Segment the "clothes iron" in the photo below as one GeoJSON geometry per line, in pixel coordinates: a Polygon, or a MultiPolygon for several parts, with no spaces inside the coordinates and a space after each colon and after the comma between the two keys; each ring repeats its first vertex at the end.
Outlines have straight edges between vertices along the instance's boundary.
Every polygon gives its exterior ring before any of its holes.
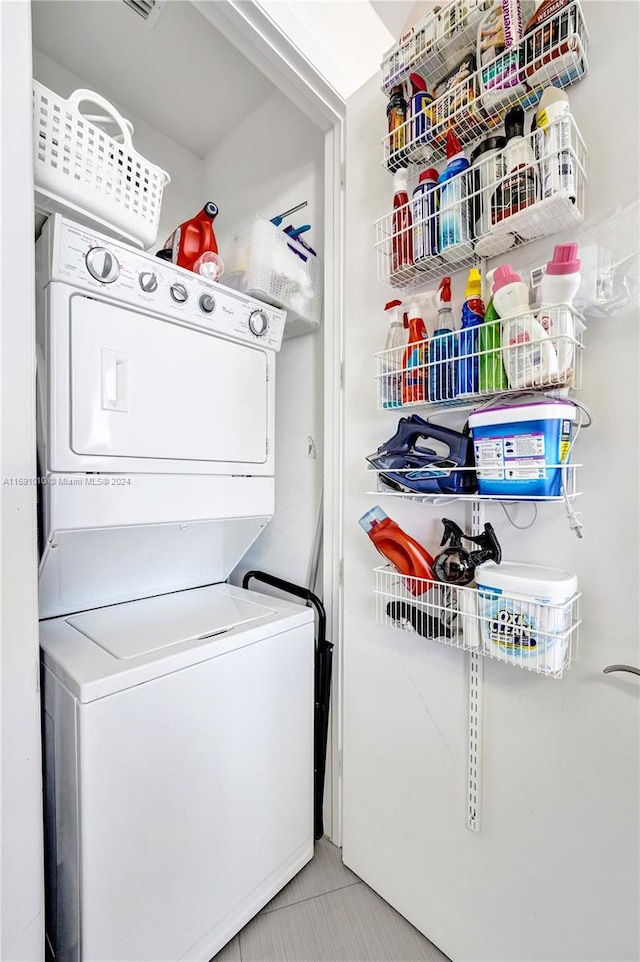
{"type": "Polygon", "coordinates": [[[399,420],[395,435],[382,445],[366,459],[380,474],[385,483],[396,490],[425,494],[469,494],[477,491],[476,471],[457,469],[474,467],[473,443],[469,435],[426,421],[417,414],[399,420]],[[427,446],[416,445],[419,440],[440,442],[446,446],[447,451],[444,455],[427,446]]]}

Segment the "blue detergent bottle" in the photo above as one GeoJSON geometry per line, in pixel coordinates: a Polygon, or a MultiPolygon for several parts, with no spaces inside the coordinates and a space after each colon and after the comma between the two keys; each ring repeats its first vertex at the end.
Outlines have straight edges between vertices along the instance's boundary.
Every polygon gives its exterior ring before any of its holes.
{"type": "Polygon", "coordinates": [[[446,276],[441,280],[438,292],[438,315],[437,326],[429,343],[428,359],[429,365],[428,370],[429,402],[436,402],[452,399],[454,395],[454,373],[453,368],[455,351],[454,347],[453,316],[451,308],[451,276],[446,276]]]}
{"type": "Polygon", "coordinates": [[[468,202],[469,188],[466,172],[470,165],[456,136],[449,129],[446,144],[447,166],[438,179],[440,195],[439,230],[439,252],[444,259],[454,260],[462,253],[461,248],[471,242],[469,200],[468,202]]]}
{"type": "Polygon", "coordinates": [[[461,329],[457,341],[455,372],[455,396],[478,394],[480,385],[479,344],[479,329],[484,319],[484,305],[481,298],[482,281],[480,271],[476,268],[471,268],[468,277],[461,320],[461,329]]]}

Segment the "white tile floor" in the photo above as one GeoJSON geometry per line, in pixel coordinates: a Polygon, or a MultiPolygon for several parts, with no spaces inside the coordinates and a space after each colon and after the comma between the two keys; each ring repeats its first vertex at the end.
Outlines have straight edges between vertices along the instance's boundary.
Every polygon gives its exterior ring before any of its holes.
{"type": "Polygon", "coordinates": [[[216,956],[214,962],[449,962],[448,958],[354,874],[342,864],[340,850],[324,838],[315,845],[314,859],[216,956]]]}

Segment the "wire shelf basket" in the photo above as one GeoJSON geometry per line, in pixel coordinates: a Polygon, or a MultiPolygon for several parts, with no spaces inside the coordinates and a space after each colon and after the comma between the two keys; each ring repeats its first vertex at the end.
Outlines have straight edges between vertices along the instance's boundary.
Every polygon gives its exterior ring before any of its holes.
{"type": "MultiPolygon", "coordinates": [[[[392,171],[411,164],[435,164],[446,157],[447,130],[452,129],[463,146],[469,145],[485,134],[496,131],[508,110],[518,105],[526,109],[536,106],[546,86],[566,87],[581,79],[588,71],[587,49],[588,35],[579,1],[575,0],[523,37],[518,44],[476,69],[471,55],[448,77],[442,77],[442,69],[431,69],[435,58],[444,54],[447,65],[452,62],[446,45],[436,50],[425,63],[419,57],[395,74],[391,82],[382,84],[385,90],[401,83],[409,71],[420,70],[435,98],[418,114],[382,138],[383,165],[392,171]]],[[[468,38],[463,46],[455,46],[456,52],[475,49],[475,33],[480,13],[477,6],[472,24],[461,30],[459,36],[468,38]]],[[[456,0],[447,7],[459,8],[458,22],[462,23],[461,14],[466,0],[456,0]]],[[[425,29],[427,36],[433,32],[433,26],[425,29]]]]}
{"type": "Polygon", "coordinates": [[[389,496],[417,502],[443,506],[458,501],[476,501],[505,503],[540,502],[560,502],[573,501],[582,493],[578,488],[577,472],[583,465],[574,463],[555,464],[545,463],[537,472],[537,480],[548,481],[553,473],[559,472],[561,480],[558,494],[550,495],[504,494],[484,494],[477,490],[476,467],[458,467],[444,458],[434,460],[430,466],[418,469],[408,468],[379,469],[369,465],[367,470],[376,476],[376,487],[369,494],[389,496]],[[428,492],[416,491],[413,479],[417,474],[421,484],[430,483],[434,490],[428,492]]]}
{"type": "MultiPolygon", "coordinates": [[[[479,159],[470,167],[440,186],[434,185],[423,193],[416,192],[407,203],[386,214],[375,223],[377,278],[400,290],[413,290],[445,275],[472,266],[481,257],[494,257],[529,242],[575,226],[583,220],[586,189],[586,146],[573,117],[568,114],[553,121],[543,129],[537,129],[522,139],[524,148],[533,159],[531,164],[510,172],[506,171],[503,153],[497,151],[479,159]]],[[[409,183],[409,192],[418,185],[415,176],[409,183]]]]}
{"type": "Polygon", "coordinates": [[[472,407],[491,397],[528,391],[539,391],[565,398],[569,390],[581,388],[584,327],[581,315],[567,303],[531,309],[527,312],[504,320],[486,321],[476,327],[439,335],[412,345],[411,354],[405,345],[375,354],[377,406],[381,409],[472,407]],[[519,319],[529,318],[536,323],[527,325],[526,339],[513,338],[514,343],[506,342],[506,323],[513,330],[519,329],[519,319]],[[537,324],[538,336],[531,334],[537,324]]]}
{"type": "Polygon", "coordinates": [[[488,587],[462,587],[401,575],[390,565],[375,568],[376,619],[379,624],[416,633],[452,647],[475,652],[510,665],[558,679],[569,668],[577,653],[579,624],[579,593],[559,604],[548,604],[540,599],[496,591],[488,587]]]}

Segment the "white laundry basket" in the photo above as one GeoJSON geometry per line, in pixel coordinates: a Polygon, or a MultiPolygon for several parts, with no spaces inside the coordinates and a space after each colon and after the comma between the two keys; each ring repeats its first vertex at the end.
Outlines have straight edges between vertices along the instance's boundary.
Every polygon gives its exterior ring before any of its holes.
{"type": "Polygon", "coordinates": [[[164,187],[171,181],[169,175],[134,151],[131,136],[133,128],[108,101],[93,91],[79,88],[66,100],[34,79],[33,95],[34,177],[37,203],[48,211],[61,211],[81,219],[83,214],[92,222],[146,248],[156,241],[164,187]],[[83,104],[97,106],[104,114],[83,114],[79,108],[83,104]],[[117,128],[114,136],[109,135],[98,124],[117,128]]]}

